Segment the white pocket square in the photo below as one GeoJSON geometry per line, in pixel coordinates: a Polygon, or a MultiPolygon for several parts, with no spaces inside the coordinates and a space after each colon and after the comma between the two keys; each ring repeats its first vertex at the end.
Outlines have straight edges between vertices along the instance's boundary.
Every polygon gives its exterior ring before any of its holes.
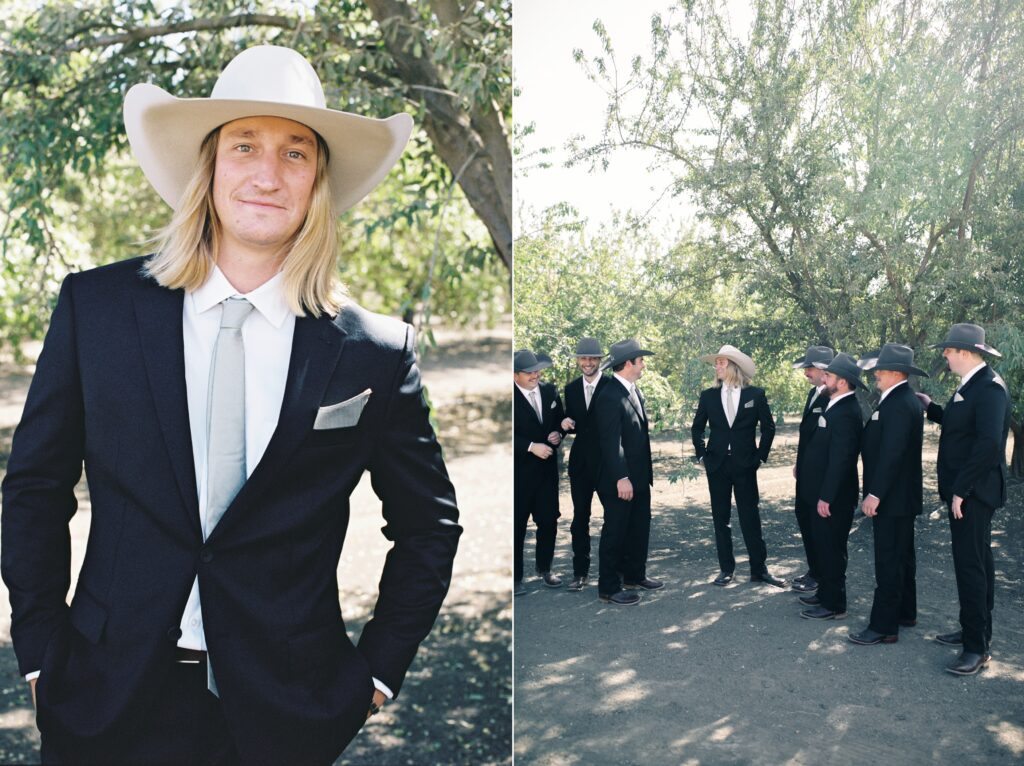
{"type": "Polygon", "coordinates": [[[359,394],[344,401],[325,406],[319,408],[314,424],[314,430],[327,430],[354,426],[358,423],[361,413],[373,391],[369,388],[359,394]]]}
{"type": "Polygon", "coordinates": [[[812,413],[820,413],[822,412],[822,408],[820,407],[816,407],[811,410],[812,413]]]}
{"type": "Polygon", "coordinates": [[[556,405],[556,401],[552,401],[550,405],[549,409],[554,409],[556,405]]]}
{"type": "Polygon", "coordinates": [[[827,426],[827,422],[825,418],[823,416],[819,416],[818,421],[818,426],[821,427],[825,427],[827,426]]]}
{"type": "Polygon", "coordinates": [[[956,402],[960,402],[964,401],[964,397],[958,392],[954,394],[953,401],[956,402]]]}
{"type": "Polygon", "coordinates": [[[754,406],[754,402],[755,401],[751,400],[744,404],[744,408],[751,408],[754,406]]]}
{"type": "Polygon", "coordinates": [[[871,420],[875,421],[879,420],[879,411],[874,411],[871,416],[871,420]]]}

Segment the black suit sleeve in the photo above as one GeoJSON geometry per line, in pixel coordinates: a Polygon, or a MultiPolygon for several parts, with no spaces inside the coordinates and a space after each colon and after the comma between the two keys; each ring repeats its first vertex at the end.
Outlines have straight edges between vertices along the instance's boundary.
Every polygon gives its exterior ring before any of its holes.
{"type": "MultiPolygon", "coordinates": [[[[574,422],[578,419],[573,412],[571,403],[570,402],[570,389],[568,383],[564,388],[564,399],[566,411],[564,416],[572,418],[574,422]]],[[[577,432],[574,427],[563,431],[563,435],[577,432]]]]}
{"type": "Polygon", "coordinates": [[[1003,427],[1008,400],[1005,391],[996,383],[988,383],[973,396],[973,408],[975,440],[969,457],[959,471],[953,484],[953,493],[962,498],[969,497],[975,486],[985,475],[1002,461],[1003,427]]]}
{"type": "Polygon", "coordinates": [[[397,369],[384,429],[377,441],[369,465],[372,487],[383,503],[384,535],[394,543],[386,558],[372,619],[363,628],[358,647],[367,659],[372,676],[381,680],[396,694],[422,640],[431,629],[450,584],[453,561],[462,529],[457,523],[458,515],[455,496],[429,418],[415,361],[413,332],[409,327],[404,351],[397,369]]]}
{"type": "Polygon", "coordinates": [[[556,387],[552,386],[552,390],[554,397],[555,406],[553,409],[555,429],[563,438],[568,431],[562,429],[561,424],[566,416],[562,400],[556,387]]]}
{"type": "Polygon", "coordinates": [[[829,503],[834,502],[839,488],[850,465],[856,465],[858,455],[862,425],[858,416],[849,416],[845,414],[837,418],[828,425],[833,430],[830,438],[828,460],[825,470],[819,499],[829,503]]]}
{"type": "Polygon", "coordinates": [[[757,415],[760,426],[760,440],[758,450],[759,458],[761,463],[766,463],[769,455],[774,438],[775,432],[775,424],[766,396],[763,391],[758,395],[757,406],[757,415]]]}
{"type": "Polygon", "coordinates": [[[901,459],[910,441],[912,424],[910,412],[904,406],[886,409],[884,418],[880,415],[878,424],[880,428],[879,444],[880,448],[876,467],[873,473],[870,487],[865,487],[865,494],[871,494],[880,499],[884,498],[902,467],[901,459]]]}
{"type": "Polygon", "coordinates": [[[706,447],[704,435],[708,419],[708,412],[704,394],[701,394],[691,428],[691,437],[695,450],[695,457],[696,461],[702,460],[706,453],[706,447]]]}
{"type": "Polygon", "coordinates": [[[2,555],[3,578],[9,590],[12,609],[11,634],[22,675],[40,670],[46,645],[67,615],[66,597],[70,584],[70,543],[69,522],[78,507],[74,489],[81,475],[84,452],[84,410],[76,348],[72,277],[68,276],[63,283],[19,425],[14,435],[7,473],[3,482],[2,555]]]}
{"type": "Polygon", "coordinates": [[[943,420],[943,407],[935,402],[933,401],[926,407],[926,415],[929,420],[938,424],[941,424],[943,420]]]}

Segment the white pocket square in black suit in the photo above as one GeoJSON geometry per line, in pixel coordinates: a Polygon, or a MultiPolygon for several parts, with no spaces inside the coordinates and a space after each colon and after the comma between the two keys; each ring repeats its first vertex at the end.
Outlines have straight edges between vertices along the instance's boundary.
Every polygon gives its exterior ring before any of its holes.
{"type": "Polygon", "coordinates": [[[751,408],[754,406],[754,402],[755,401],[751,400],[744,404],[744,408],[751,408]]]}
{"type": "Polygon", "coordinates": [[[319,408],[314,424],[314,430],[327,430],[354,426],[358,423],[361,413],[373,391],[369,388],[359,394],[344,401],[324,406],[319,408]]]}

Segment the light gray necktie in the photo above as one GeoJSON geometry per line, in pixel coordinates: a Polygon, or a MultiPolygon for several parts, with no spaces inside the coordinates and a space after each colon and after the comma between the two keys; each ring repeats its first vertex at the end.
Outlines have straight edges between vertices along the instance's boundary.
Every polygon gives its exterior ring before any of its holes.
{"type": "Polygon", "coordinates": [[[726,414],[730,428],[733,424],[736,416],[736,405],[733,398],[733,390],[731,387],[726,389],[726,414]]]}
{"type": "Polygon", "coordinates": [[[530,402],[540,422],[543,423],[543,418],[537,389],[530,390],[530,402]]]}
{"type": "Polygon", "coordinates": [[[638,412],[641,416],[641,418],[644,418],[643,409],[639,399],[638,389],[634,386],[630,392],[629,398],[638,412]]]}
{"type": "MultiPolygon", "coordinates": [[[[204,540],[212,532],[246,480],[245,413],[245,380],[244,349],[240,327],[254,307],[245,298],[230,298],[224,301],[219,333],[215,343],[209,379],[207,423],[207,499],[205,511],[204,540]]],[[[208,655],[208,689],[216,695],[217,689],[208,655]]]]}
{"type": "Polygon", "coordinates": [[[594,385],[587,383],[585,385],[585,407],[588,411],[592,400],[594,389],[594,385]]]}

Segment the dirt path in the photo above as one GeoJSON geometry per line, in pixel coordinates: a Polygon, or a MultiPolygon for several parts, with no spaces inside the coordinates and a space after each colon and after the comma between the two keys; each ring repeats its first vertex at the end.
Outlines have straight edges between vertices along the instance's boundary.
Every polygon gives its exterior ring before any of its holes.
{"type": "MultiPolygon", "coordinates": [[[[649,572],[668,584],[633,607],[615,607],[598,602],[595,584],[580,593],[548,590],[531,581],[528,595],[515,599],[515,756],[517,765],[752,764],[1007,764],[1024,761],[1024,485],[1013,486],[1008,507],[997,512],[993,528],[997,584],[992,663],[978,677],[956,678],[941,670],[957,653],[931,640],[935,633],[956,628],[958,611],[947,523],[934,488],[936,429],[929,427],[925,448],[926,512],[917,522],[919,623],[902,631],[897,645],[860,647],[847,642],[847,632],[866,626],[873,586],[871,524],[857,518],[849,542],[849,618],[823,623],[801,620],[795,594],[739,580],[727,589],[709,585],[718,570],[705,480],[655,484],[649,572]]],[[[770,463],[760,471],[761,512],[771,571],[788,579],[803,572],[801,543],[791,508],[795,426],[782,427],[770,463]]],[[[568,484],[564,480],[555,569],[571,575],[568,484]]],[[[663,437],[656,442],[655,476],[664,476],[683,459],[679,437],[663,437]]],[[[745,552],[734,517],[737,575],[745,575],[745,552]]],[[[592,526],[596,551],[602,512],[596,498],[592,526]]]]}
{"type": "MultiPolygon", "coordinates": [[[[398,765],[403,764],[509,764],[511,748],[511,550],[504,542],[511,539],[511,413],[507,397],[507,368],[511,347],[511,327],[506,325],[490,331],[438,330],[438,347],[427,352],[422,365],[424,382],[431,397],[449,472],[456,488],[464,531],[455,565],[451,590],[434,630],[423,645],[404,684],[400,699],[373,719],[350,746],[338,764],[398,765]]],[[[339,568],[340,597],[351,637],[355,640],[372,611],[382,563],[390,544],[379,532],[383,524],[379,503],[365,478],[352,498],[352,519],[339,568]]],[[[37,760],[38,737],[25,683],[20,679],[10,642],[7,591],[0,585],[0,763],[31,763],[37,760]]],[[[11,436],[21,413],[30,378],[24,371],[0,368],[0,479],[7,460],[11,436]]],[[[90,518],[88,495],[84,483],[79,486],[80,511],[72,520],[73,572],[80,566],[90,518]]]]}

